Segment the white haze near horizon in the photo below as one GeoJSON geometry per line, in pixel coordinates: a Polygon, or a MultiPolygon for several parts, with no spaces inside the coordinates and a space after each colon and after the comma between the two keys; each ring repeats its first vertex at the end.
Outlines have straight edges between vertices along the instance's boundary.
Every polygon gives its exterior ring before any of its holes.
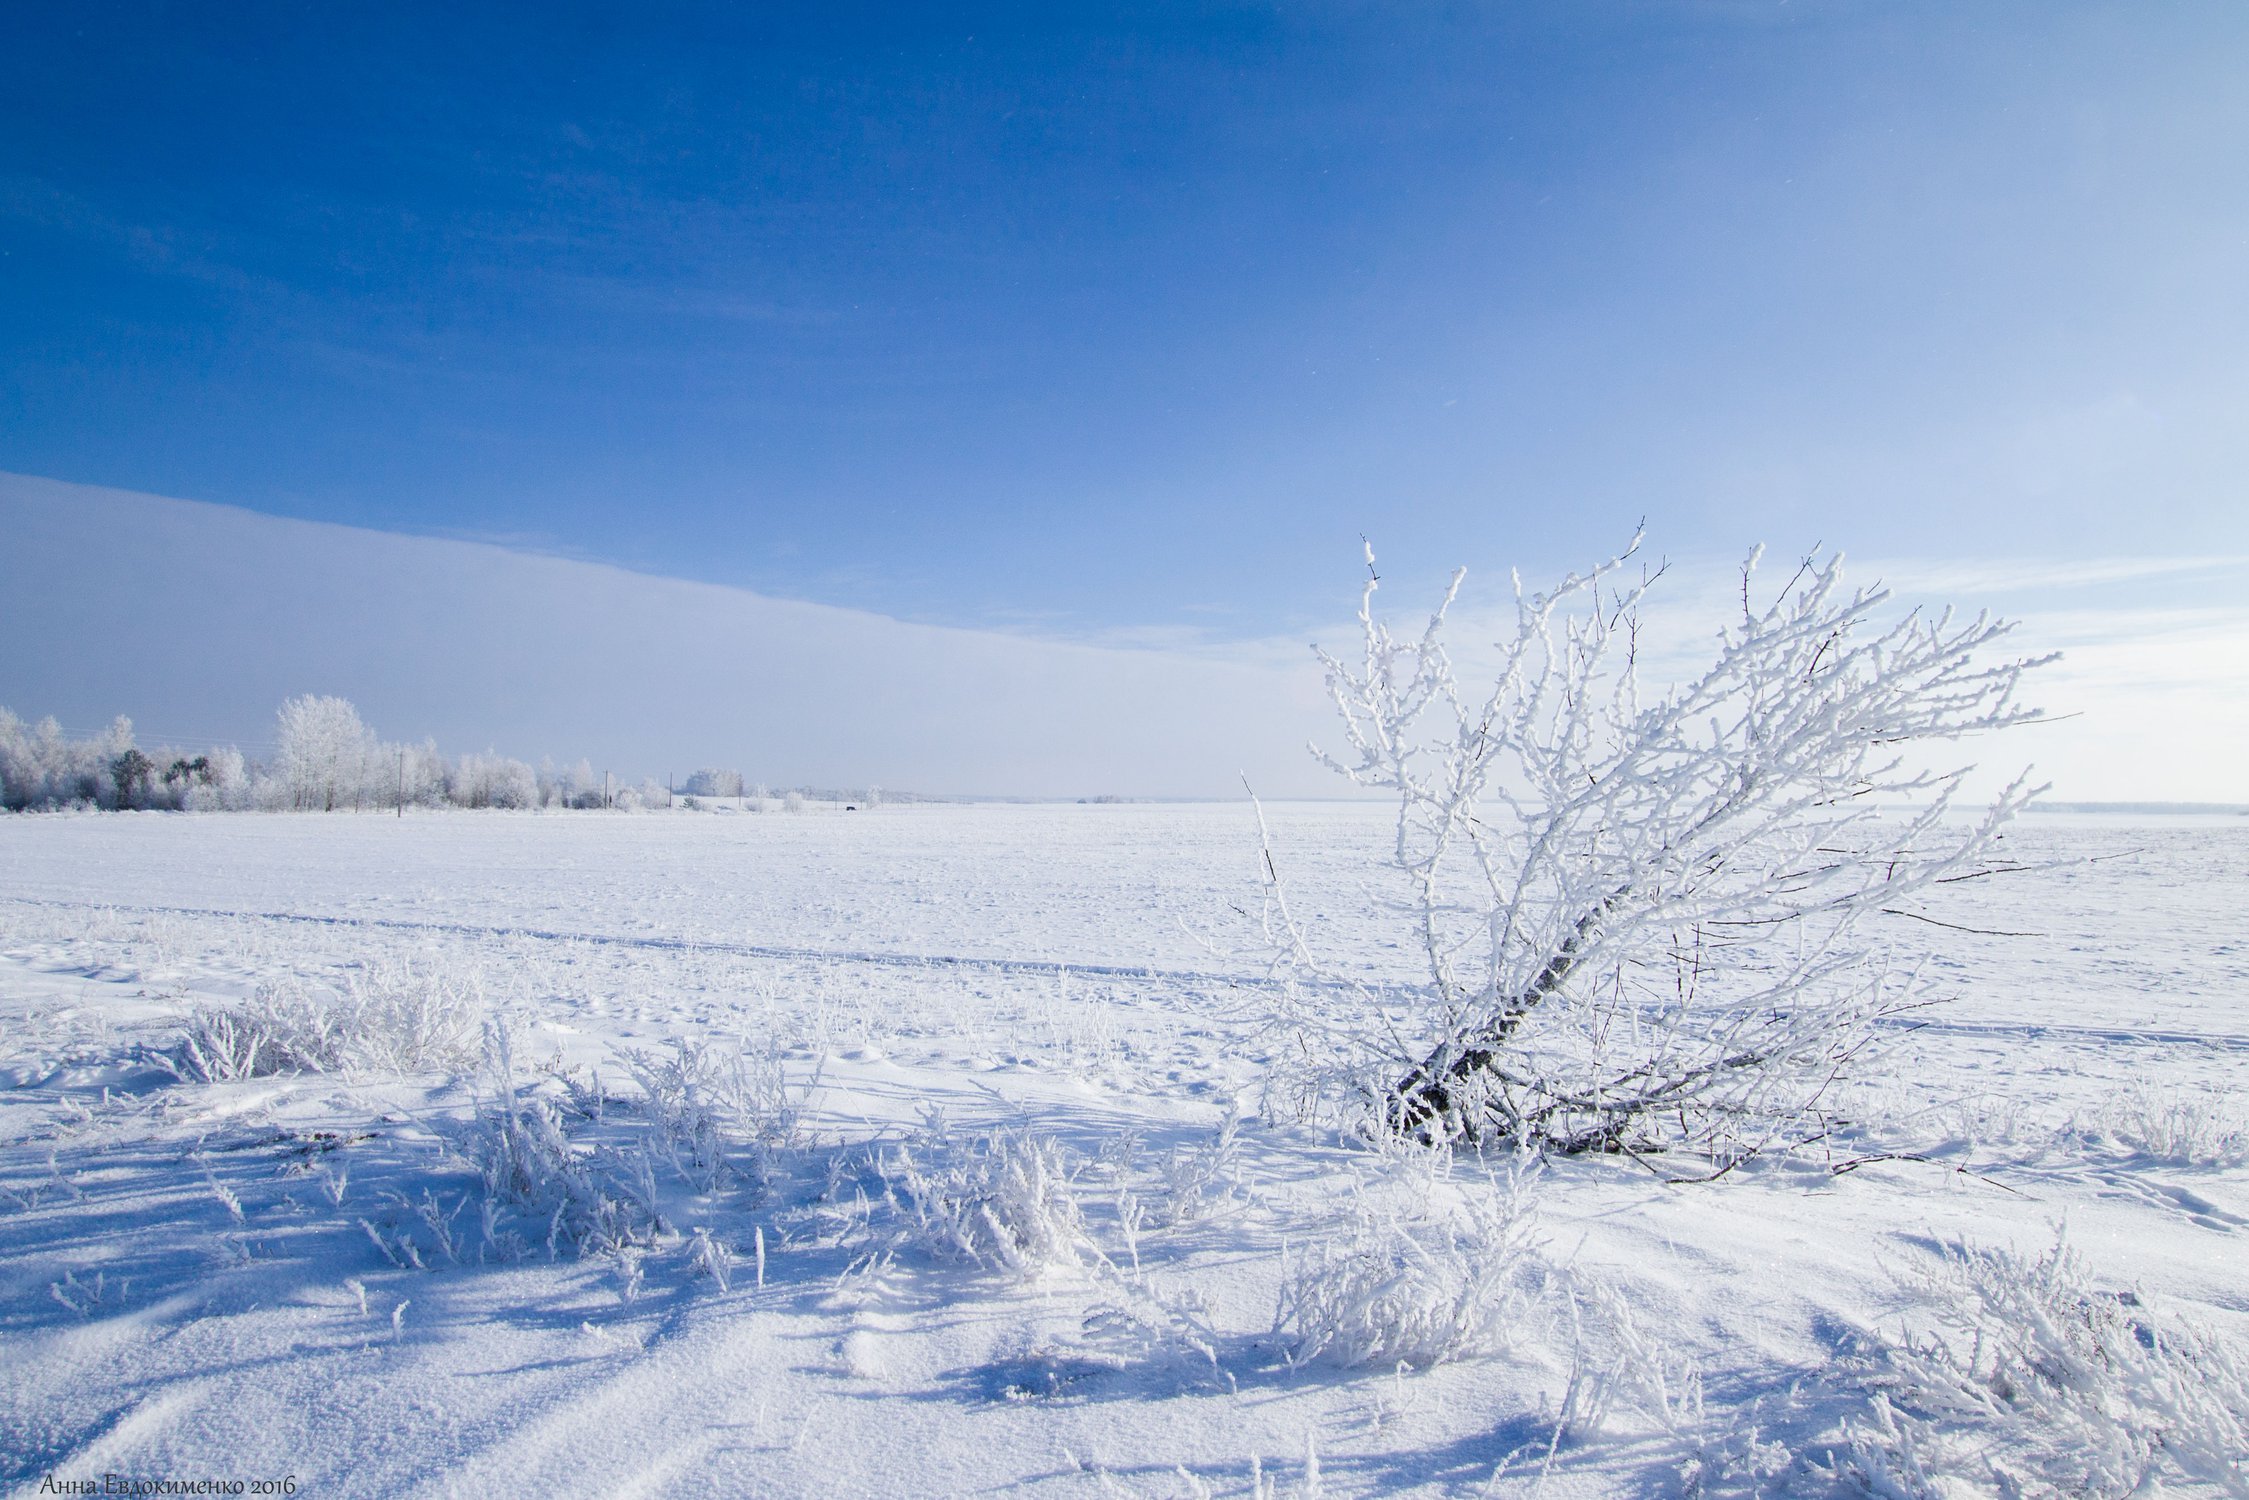
{"type": "MultiPolygon", "coordinates": [[[[1008,796],[1237,796],[1244,772],[1269,796],[1333,795],[1348,789],[1306,755],[1306,741],[1334,742],[1333,717],[1303,640],[1110,645],[936,626],[464,541],[385,533],[23,476],[0,475],[0,705],[82,731],[127,713],[147,743],[235,742],[256,753],[281,698],[304,691],[344,695],[385,738],[595,765],[636,778],[718,764],[769,782],[1008,796]]],[[[2020,619],[2019,650],[2067,654],[2036,677],[2029,699],[2062,718],[1974,748],[1985,790],[2031,761],[2058,799],[2243,801],[2238,763],[2249,725],[2249,559],[2014,559],[1853,566],[1893,584],[1904,603],[1954,602],[2020,619]]],[[[1738,584],[1727,565],[1678,562],[1648,623],[1645,656],[1660,675],[1689,668],[1738,584]]],[[[1503,603],[1472,589],[1457,618],[1456,640],[1490,639],[1503,603]]],[[[1351,598],[1319,639],[1351,645],[1351,598]]],[[[1383,605],[1415,619],[1434,601],[1385,596],[1383,605]]]]}

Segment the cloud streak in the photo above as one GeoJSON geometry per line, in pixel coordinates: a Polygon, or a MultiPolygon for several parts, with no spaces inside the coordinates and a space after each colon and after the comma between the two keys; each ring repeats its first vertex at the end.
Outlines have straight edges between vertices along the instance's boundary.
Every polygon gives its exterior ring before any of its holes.
{"type": "Polygon", "coordinates": [[[776,783],[875,784],[938,792],[1044,795],[1225,795],[1245,768],[1279,791],[1327,790],[1296,748],[1321,717],[1312,672],[933,626],[485,545],[273,518],[236,509],[18,477],[1,478],[0,624],[11,647],[0,667],[0,703],[87,724],[116,713],[262,739],[280,697],[306,691],[350,696],[385,735],[526,755],[586,756],[633,775],[725,763],[776,783]]]}
{"type": "MultiPolygon", "coordinates": [[[[310,690],[351,696],[385,735],[527,756],[588,757],[630,775],[726,764],[775,783],[877,784],[935,792],[1037,795],[1233,796],[1244,770],[1270,795],[1334,795],[1345,788],[1312,763],[1303,746],[1337,738],[1307,642],[1350,651],[1357,632],[1342,598],[1331,624],[1294,636],[1219,643],[1161,629],[1098,643],[928,625],[468,541],[377,532],[18,476],[0,476],[1,704],[87,726],[124,711],[149,725],[261,743],[281,697],[310,690]]],[[[2228,557],[1880,564],[1850,571],[1896,585],[1899,608],[1945,600],[2017,616],[2015,650],[2066,653],[2027,689],[2058,721],[1975,749],[1995,782],[2032,760],[2059,796],[2080,800],[2241,801],[2238,745],[2249,741],[2249,605],[2249,560],[2228,557]]],[[[1695,671],[1738,596],[1739,576],[1717,561],[1674,564],[1648,611],[1641,658],[1657,682],[1695,671]]],[[[1485,595],[1460,606],[1450,636],[1468,682],[1512,625],[1511,608],[1485,595]]],[[[1435,602],[1393,585],[1377,598],[1401,623],[1416,623],[1435,602]]],[[[1778,588],[1786,569],[1769,563],[1756,582],[1778,588]]]]}

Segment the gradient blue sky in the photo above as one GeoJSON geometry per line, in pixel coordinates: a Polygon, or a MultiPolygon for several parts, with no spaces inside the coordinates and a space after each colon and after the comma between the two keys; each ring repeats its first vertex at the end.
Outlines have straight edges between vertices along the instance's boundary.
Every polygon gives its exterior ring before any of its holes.
{"type": "Polygon", "coordinates": [[[1407,583],[1465,564],[1547,570],[1610,550],[1642,515],[1671,554],[1827,544],[1927,562],[2240,555],[2249,538],[2249,11],[2230,4],[1795,4],[800,7],[15,6],[0,38],[0,468],[392,530],[474,537],[925,621],[1119,640],[1264,638],[1347,610],[1363,531],[1407,583]]]}

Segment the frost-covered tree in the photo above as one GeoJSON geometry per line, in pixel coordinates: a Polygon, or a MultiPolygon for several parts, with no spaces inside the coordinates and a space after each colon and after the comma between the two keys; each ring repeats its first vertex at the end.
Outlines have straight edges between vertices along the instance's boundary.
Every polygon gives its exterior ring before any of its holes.
{"type": "Polygon", "coordinates": [[[44,805],[47,777],[41,754],[40,731],[50,729],[59,737],[59,726],[50,718],[35,731],[13,712],[0,707],[0,806],[13,811],[44,805]]]}
{"type": "Polygon", "coordinates": [[[282,804],[293,809],[330,811],[363,803],[382,754],[374,734],[362,723],[354,706],[342,697],[303,695],[287,699],[278,710],[275,775],[282,804]]]}
{"type": "Polygon", "coordinates": [[[135,746],[129,745],[108,759],[108,769],[113,788],[113,798],[110,805],[119,809],[139,808],[148,805],[155,794],[154,782],[159,766],[146,753],[135,746]]]}
{"type": "Polygon", "coordinates": [[[1662,569],[1626,578],[1626,554],[1541,594],[1517,594],[1494,685],[1471,695],[1458,682],[1443,637],[1460,576],[1421,632],[1399,636],[1374,615],[1373,553],[1361,606],[1362,651],[1349,661],[1321,652],[1346,749],[1324,761],[1351,781],[1398,798],[1388,865],[1398,893],[1383,909],[1420,971],[1409,983],[1347,979],[1291,914],[1277,878],[1267,908],[1278,955],[1309,1020],[1345,1042],[1376,1128],[1426,1141],[1508,1141],[1566,1153],[1694,1148],[1725,1164],[1776,1142],[1818,1133],[1830,1087],[1867,1045],[1877,1022],[1922,998],[1915,972],[1892,962],[1882,920],[1937,884],[1990,870],[1995,832],[2032,794],[2020,778],[1971,821],[1950,816],[1965,771],[1928,769],[1924,748],[2033,718],[2013,697],[2029,660],[1983,660],[2007,625],[1917,612],[1881,624],[1886,591],[1843,586],[1840,559],[1810,560],[1760,599],[1754,554],[1743,570],[1740,607],[1707,669],[1668,691],[1644,690],[1637,656],[1641,605],[1662,569]]]}
{"type": "Polygon", "coordinates": [[[191,766],[192,775],[180,777],[176,804],[185,810],[202,811],[239,810],[249,806],[253,790],[253,782],[244,758],[238,749],[230,746],[217,748],[196,757],[203,764],[198,768],[191,766]]]}
{"type": "Polygon", "coordinates": [[[89,807],[139,809],[236,808],[248,805],[251,781],[241,754],[229,747],[195,752],[137,745],[131,721],[119,716],[102,732],[80,740],[69,739],[52,717],[28,729],[17,715],[0,708],[0,808],[14,810],[89,807]]]}
{"type": "Polygon", "coordinates": [[[682,788],[683,793],[699,797],[739,797],[743,795],[744,783],[741,772],[717,768],[702,768],[692,773],[686,780],[682,788]]]}
{"type": "MultiPolygon", "coordinates": [[[[136,746],[131,720],[119,716],[102,732],[74,741],[51,717],[34,726],[0,707],[0,808],[12,810],[84,807],[218,811],[257,807],[320,811],[454,805],[471,808],[598,807],[604,805],[602,778],[583,760],[571,771],[538,773],[524,762],[492,753],[448,760],[430,739],[416,745],[383,743],[360,719],[354,705],[341,697],[308,695],[287,699],[277,711],[277,752],[270,766],[251,766],[234,747],[189,750],[136,746]]],[[[649,784],[634,793],[634,806],[652,801],[649,784]]]]}
{"type": "Polygon", "coordinates": [[[582,759],[573,767],[559,769],[550,760],[543,763],[537,779],[539,806],[578,809],[598,808],[603,805],[602,781],[589,762],[582,759]]]}
{"type": "Polygon", "coordinates": [[[382,747],[377,777],[388,781],[384,805],[396,806],[402,801],[407,807],[434,807],[444,804],[452,768],[431,739],[426,739],[418,745],[396,744],[382,747]]]}
{"type": "Polygon", "coordinates": [[[100,805],[113,800],[110,760],[132,745],[129,722],[121,740],[114,724],[107,734],[87,741],[71,741],[51,716],[28,728],[16,715],[0,709],[0,804],[12,810],[67,807],[73,805],[100,805]]]}
{"type": "Polygon", "coordinates": [[[539,806],[540,798],[536,773],[527,763],[489,752],[481,755],[472,753],[462,757],[451,779],[450,798],[457,806],[476,809],[489,808],[521,809],[539,806]]]}

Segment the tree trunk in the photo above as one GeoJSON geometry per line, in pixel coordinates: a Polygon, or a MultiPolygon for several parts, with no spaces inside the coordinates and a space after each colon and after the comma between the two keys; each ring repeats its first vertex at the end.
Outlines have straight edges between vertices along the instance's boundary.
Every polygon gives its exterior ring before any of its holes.
{"type": "Polygon", "coordinates": [[[1503,1003],[1492,1021],[1466,1036],[1448,1036],[1394,1085],[1383,1103],[1385,1123],[1392,1132],[1424,1144],[1482,1139],[1482,1123],[1475,1112],[1461,1111],[1459,1096],[1479,1075],[1489,1072],[1521,1024],[1572,974],[1597,923],[1627,893],[1620,889],[1580,916],[1563,942],[1526,989],[1503,1003]]]}

